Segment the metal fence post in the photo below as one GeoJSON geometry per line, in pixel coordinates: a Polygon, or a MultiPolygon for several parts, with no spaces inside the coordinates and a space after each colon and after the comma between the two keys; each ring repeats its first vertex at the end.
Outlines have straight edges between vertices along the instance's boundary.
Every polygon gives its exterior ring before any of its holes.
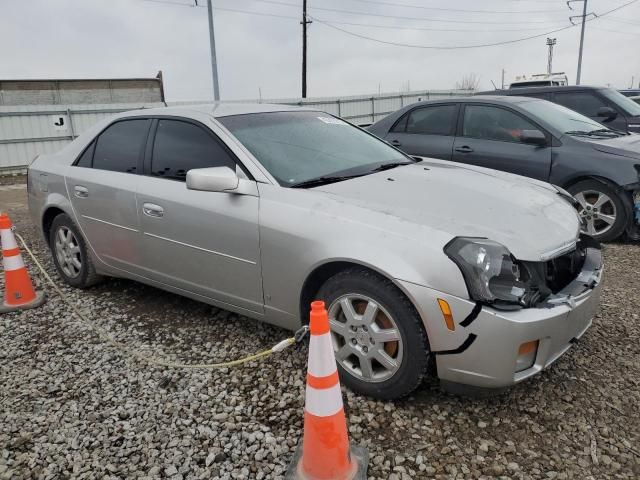
{"type": "Polygon", "coordinates": [[[341,108],[341,102],[339,98],[337,101],[337,103],[338,117],[342,117],[341,108]]]}
{"type": "Polygon", "coordinates": [[[375,101],[373,95],[370,100],[371,100],[372,118],[372,123],[375,123],[375,101]]]}
{"type": "Polygon", "coordinates": [[[75,139],[76,137],[73,120],[72,113],[70,109],[68,107],[67,110],[66,110],[69,121],[70,131],[71,129],[71,135],[72,139],[75,139]]]}

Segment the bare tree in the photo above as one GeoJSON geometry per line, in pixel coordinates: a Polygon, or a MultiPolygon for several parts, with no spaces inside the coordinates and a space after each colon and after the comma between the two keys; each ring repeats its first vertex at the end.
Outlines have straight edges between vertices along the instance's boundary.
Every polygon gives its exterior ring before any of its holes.
{"type": "Polygon", "coordinates": [[[477,90],[479,85],[480,79],[475,73],[470,73],[463,76],[462,80],[456,83],[456,89],[461,90],[468,90],[473,91],[477,90]]]}

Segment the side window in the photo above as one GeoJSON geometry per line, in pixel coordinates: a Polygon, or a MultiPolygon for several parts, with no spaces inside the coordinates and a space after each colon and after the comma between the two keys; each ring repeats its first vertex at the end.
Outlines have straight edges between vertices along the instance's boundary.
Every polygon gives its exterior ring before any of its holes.
{"type": "Polygon", "coordinates": [[[518,115],[505,109],[491,106],[477,105],[467,105],[465,109],[463,131],[463,136],[491,140],[511,142],[520,142],[520,138],[523,130],[539,130],[536,126],[518,115]]]}
{"type": "Polygon", "coordinates": [[[104,170],[127,173],[137,173],[138,161],[142,152],[143,147],[146,141],[150,120],[146,119],[130,120],[120,121],[110,126],[100,135],[96,141],[95,152],[93,158],[93,168],[104,170]]]}
{"type": "Polygon", "coordinates": [[[432,135],[450,135],[453,130],[453,125],[456,118],[457,105],[439,105],[434,106],[418,108],[410,112],[406,128],[406,133],[432,135]]]}
{"type": "Polygon", "coordinates": [[[75,164],[76,166],[88,168],[92,168],[94,149],[95,151],[95,141],[93,141],[84,151],[79,158],[75,164]]]}
{"type": "Polygon", "coordinates": [[[592,92],[566,92],[561,93],[555,93],[555,102],[568,108],[590,117],[597,117],[597,111],[602,107],[607,107],[607,104],[592,92]]]}
{"type": "Polygon", "coordinates": [[[174,120],[160,119],[155,137],[151,167],[151,175],[178,180],[184,180],[188,171],[192,169],[214,167],[227,166],[235,171],[236,167],[235,161],[222,145],[213,138],[211,134],[202,128],[190,123],[174,120]]]}

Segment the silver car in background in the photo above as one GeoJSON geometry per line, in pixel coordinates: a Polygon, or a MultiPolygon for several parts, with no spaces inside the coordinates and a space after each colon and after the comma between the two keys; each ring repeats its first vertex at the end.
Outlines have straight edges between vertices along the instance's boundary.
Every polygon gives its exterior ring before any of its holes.
{"type": "Polygon", "coordinates": [[[368,133],[326,113],[300,108],[263,105],[220,104],[215,106],[177,107],[124,112],[98,124],[55,155],[42,155],[29,167],[29,210],[49,245],[59,274],[68,284],[84,289],[105,276],[129,278],[292,330],[306,322],[310,300],[323,299],[328,307],[335,350],[342,381],[357,392],[383,399],[398,398],[413,391],[430,371],[449,387],[506,387],[529,377],[553,363],[590,325],[600,294],[602,263],[599,245],[581,234],[579,219],[567,193],[551,185],[500,172],[436,160],[411,158],[368,133]]]}

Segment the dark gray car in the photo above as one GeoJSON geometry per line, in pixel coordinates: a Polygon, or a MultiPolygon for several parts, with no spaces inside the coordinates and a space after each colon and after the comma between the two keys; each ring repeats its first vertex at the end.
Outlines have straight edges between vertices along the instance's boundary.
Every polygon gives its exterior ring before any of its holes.
{"type": "Polygon", "coordinates": [[[640,135],[614,131],[576,112],[551,102],[524,97],[492,96],[475,96],[421,102],[405,107],[369,127],[370,131],[410,155],[443,159],[505,171],[552,183],[567,190],[578,200],[585,231],[596,239],[604,241],[615,239],[625,232],[633,239],[640,239],[640,135]]]}
{"type": "Polygon", "coordinates": [[[640,107],[622,93],[612,88],[580,85],[581,86],[565,86],[533,87],[481,92],[476,95],[493,95],[524,96],[546,100],[562,105],[607,126],[608,128],[630,132],[640,133],[640,107]]]}

